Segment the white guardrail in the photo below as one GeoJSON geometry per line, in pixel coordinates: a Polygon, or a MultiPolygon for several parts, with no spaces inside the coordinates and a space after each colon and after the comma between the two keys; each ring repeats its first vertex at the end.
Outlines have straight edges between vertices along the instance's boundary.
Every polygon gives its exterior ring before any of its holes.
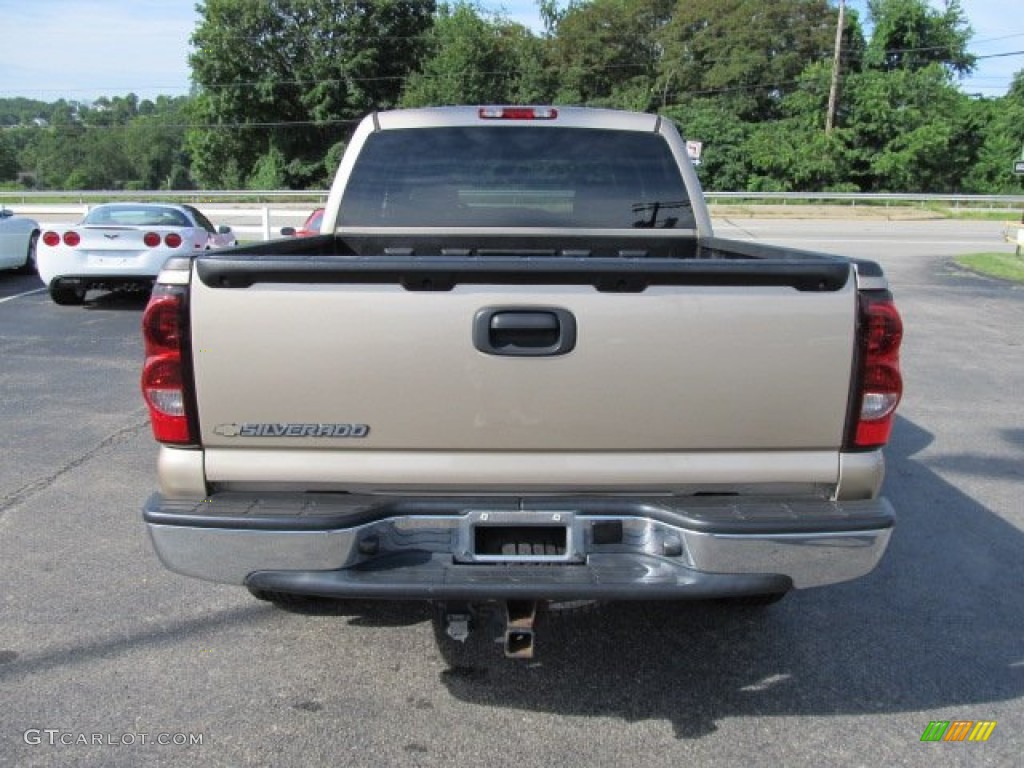
{"type": "Polygon", "coordinates": [[[965,208],[1018,212],[1024,207],[1024,195],[982,195],[960,194],[893,193],[796,192],[704,192],[705,196],[710,203],[745,201],[780,204],[824,204],[889,206],[894,205],[927,207],[931,206],[944,207],[953,210],[965,208]]]}
{"type": "MultiPolygon", "coordinates": [[[[313,209],[324,204],[327,193],[322,191],[242,191],[154,191],[20,192],[0,191],[0,205],[46,224],[65,224],[80,220],[90,208],[103,202],[122,200],[174,201],[190,203],[199,208],[217,225],[228,224],[241,240],[269,239],[280,236],[280,229],[286,226],[299,227],[313,209]]],[[[708,202],[723,204],[746,202],[754,204],[794,205],[819,204],[849,205],[943,207],[950,209],[978,209],[1005,212],[1016,219],[1024,208],[1024,195],[863,194],[858,193],[704,192],[708,202]]]]}

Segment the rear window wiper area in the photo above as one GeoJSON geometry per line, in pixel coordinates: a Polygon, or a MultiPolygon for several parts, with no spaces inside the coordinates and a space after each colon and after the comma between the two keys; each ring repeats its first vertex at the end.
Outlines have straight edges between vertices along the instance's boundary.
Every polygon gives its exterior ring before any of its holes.
{"type": "MultiPolygon", "coordinates": [[[[676,228],[680,222],[680,216],[661,215],[674,209],[691,209],[692,205],[689,200],[680,200],[678,201],[659,201],[636,203],[631,206],[632,213],[636,218],[633,223],[633,228],[653,229],[657,228],[668,229],[676,228]]],[[[693,220],[692,212],[686,218],[687,224],[693,220]]]]}

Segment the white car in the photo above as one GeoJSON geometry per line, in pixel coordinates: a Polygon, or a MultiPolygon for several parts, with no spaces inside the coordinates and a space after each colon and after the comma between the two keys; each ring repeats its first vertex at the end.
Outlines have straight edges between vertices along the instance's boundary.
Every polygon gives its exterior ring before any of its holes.
{"type": "Polygon", "coordinates": [[[215,227],[199,210],[190,205],[138,203],[111,203],[94,207],[80,223],[72,226],[44,231],[37,247],[37,270],[55,303],[65,305],[82,304],[88,290],[149,289],[166,261],[173,256],[184,256],[203,251],[236,245],[236,239],[228,226],[215,227]]]}
{"type": "Polygon", "coordinates": [[[14,215],[13,211],[6,208],[0,208],[0,269],[13,269],[30,274],[34,270],[36,251],[36,245],[40,232],[39,224],[35,220],[14,215]]]}

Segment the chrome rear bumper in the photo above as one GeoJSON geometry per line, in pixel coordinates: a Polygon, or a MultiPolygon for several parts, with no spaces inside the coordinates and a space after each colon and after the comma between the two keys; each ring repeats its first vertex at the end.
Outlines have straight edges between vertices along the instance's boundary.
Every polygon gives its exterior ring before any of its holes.
{"type": "Polygon", "coordinates": [[[260,496],[232,493],[200,500],[172,501],[153,495],[143,511],[155,549],[168,569],[198,578],[265,589],[332,596],[392,599],[644,599],[729,596],[819,586],[853,579],[871,572],[885,551],[895,517],[886,499],[845,502],[823,501],[786,502],[772,499],[658,497],[442,498],[388,498],[334,494],[268,494],[260,496]],[[488,531],[552,542],[546,553],[504,554],[491,546],[488,531]]]}

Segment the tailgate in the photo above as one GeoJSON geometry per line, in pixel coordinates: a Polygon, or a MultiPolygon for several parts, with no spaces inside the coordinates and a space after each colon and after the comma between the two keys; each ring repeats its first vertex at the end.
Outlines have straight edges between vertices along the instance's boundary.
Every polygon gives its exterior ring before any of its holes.
{"type": "Polygon", "coordinates": [[[243,265],[209,257],[198,260],[191,291],[194,370],[202,441],[210,462],[217,449],[256,455],[252,449],[292,451],[294,455],[429,452],[435,457],[496,454],[572,454],[576,461],[601,463],[601,453],[666,453],[666,458],[713,453],[809,451],[831,456],[832,474],[843,435],[854,345],[855,287],[848,264],[807,267],[830,274],[799,277],[793,264],[690,262],[625,267],[624,262],[566,264],[489,261],[452,270],[442,265],[384,268],[382,260],[304,259],[301,265],[243,265]],[[571,347],[540,354],[504,351],[503,325],[529,336],[531,324],[552,325],[558,339],[574,325],[571,347]]]}

